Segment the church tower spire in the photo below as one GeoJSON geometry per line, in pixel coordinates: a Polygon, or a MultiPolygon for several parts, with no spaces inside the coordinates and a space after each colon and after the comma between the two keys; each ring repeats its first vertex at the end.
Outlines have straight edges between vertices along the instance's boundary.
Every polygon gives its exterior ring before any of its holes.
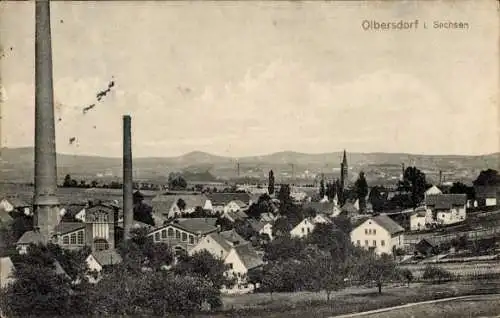
{"type": "Polygon", "coordinates": [[[341,164],[340,186],[340,191],[341,197],[339,198],[341,201],[342,203],[344,200],[344,196],[346,185],[346,181],[348,177],[348,167],[346,151],[344,148],[343,154],[343,158],[341,164]]]}

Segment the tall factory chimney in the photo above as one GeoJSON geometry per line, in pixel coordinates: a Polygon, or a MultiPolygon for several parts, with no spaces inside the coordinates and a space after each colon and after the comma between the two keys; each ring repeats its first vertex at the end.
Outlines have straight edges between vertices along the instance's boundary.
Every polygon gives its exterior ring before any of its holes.
{"type": "Polygon", "coordinates": [[[124,238],[125,240],[130,239],[130,232],[133,221],[133,186],[132,153],[131,128],[131,117],[128,115],[124,115],[123,118],[123,209],[124,238]]]}
{"type": "Polygon", "coordinates": [[[52,55],[50,21],[50,0],[36,0],[35,5],[35,117],[35,147],[34,151],[35,161],[34,181],[35,185],[33,202],[35,230],[39,230],[44,239],[48,240],[59,221],[59,202],[56,196],[57,186],[57,174],[54,113],[53,94],[52,55]]]}

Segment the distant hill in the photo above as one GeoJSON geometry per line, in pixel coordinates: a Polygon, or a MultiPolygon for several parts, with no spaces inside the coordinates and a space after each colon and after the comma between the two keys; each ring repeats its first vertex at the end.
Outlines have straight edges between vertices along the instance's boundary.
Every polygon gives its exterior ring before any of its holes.
{"type": "MultiPolygon", "coordinates": [[[[170,172],[181,171],[189,171],[198,173],[209,172],[213,175],[220,178],[233,178],[237,176],[236,164],[240,163],[240,176],[248,176],[265,178],[269,170],[273,169],[277,178],[285,178],[293,173],[297,176],[307,173],[312,174],[326,173],[337,174],[342,156],[341,152],[314,154],[309,154],[289,151],[260,156],[253,156],[238,158],[218,156],[198,151],[194,151],[181,156],[158,158],[134,158],[134,171],[136,179],[142,179],[165,180],[170,172]]],[[[477,156],[447,155],[418,155],[399,153],[348,153],[348,159],[351,177],[355,178],[357,172],[363,170],[367,174],[367,178],[372,180],[396,178],[401,172],[401,164],[413,165],[422,170],[432,179],[442,170],[447,179],[455,179],[469,182],[478,176],[479,171],[487,168],[500,169],[500,153],[477,156]]],[[[71,174],[75,178],[83,178],[87,179],[104,178],[114,179],[121,178],[122,159],[93,156],[84,156],[64,154],[57,154],[58,172],[60,180],[67,174],[71,174]]],[[[29,182],[33,180],[34,155],[33,148],[3,148],[0,164],[2,180],[17,182],[29,182]]]]}

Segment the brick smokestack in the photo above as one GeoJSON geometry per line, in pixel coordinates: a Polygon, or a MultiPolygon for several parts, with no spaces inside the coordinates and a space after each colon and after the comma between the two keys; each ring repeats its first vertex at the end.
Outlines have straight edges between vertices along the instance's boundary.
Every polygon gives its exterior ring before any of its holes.
{"type": "Polygon", "coordinates": [[[45,239],[49,239],[55,227],[59,221],[59,203],[56,196],[57,186],[57,175],[54,110],[53,97],[52,54],[51,41],[50,16],[50,2],[46,0],[36,0],[35,5],[35,117],[35,166],[34,177],[35,185],[33,202],[34,208],[34,226],[38,228],[45,239]]]}
{"type": "Polygon", "coordinates": [[[124,218],[123,216],[124,224],[124,240],[130,239],[130,231],[133,221],[133,187],[132,152],[131,129],[131,118],[128,114],[123,117],[123,208],[124,218]]]}

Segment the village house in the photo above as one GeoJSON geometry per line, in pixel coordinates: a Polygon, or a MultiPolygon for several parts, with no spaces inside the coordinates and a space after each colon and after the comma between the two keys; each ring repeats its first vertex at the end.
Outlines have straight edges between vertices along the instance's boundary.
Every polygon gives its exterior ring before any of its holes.
{"type": "Polygon", "coordinates": [[[90,282],[96,282],[99,280],[101,272],[114,265],[120,264],[122,262],[122,258],[116,250],[112,249],[110,250],[94,251],[86,257],[86,262],[88,266],[89,271],[98,275],[94,276],[89,276],[90,282]]]}
{"type": "Polygon", "coordinates": [[[1,257],[0,260],[0,288],[3,289],[7,287],[10,284],[14,282],[14,265],[12,262],[10,257],[1,257]]]}
{"type": "Polygon", "coordinates": [[[259,234],[260,235],[267,235],[269,238],[269,240],[273,240],[273,236],[272,229],[273,227],[272,222],[267,221],[258,221],[253,219],[249,219],[248,221],[253,230],[259,234]]]}
{"type": "Polygon", "coordinates": [[[304,218],[301,222],[294,226],[290,232],[291,237],[293,237],[302,238],[307,236],[311,233],[312,233],[315,228],[317,224],[321,223],[325,224],[326,223],[331,223],[332,221],[326,216],[322,214],[319,214],[314,217],[308,217],[304,218]]]}
{"type": "Polygon", "coordinates": [[[31,204],[26,202],[20,198],[16,196],[10,196],[12,197],[7,197],[1,200],[0,203],[0,210],[2,210],[8,213],[15,212],[21,213],[26,215],[30,215],[31,213],[31,204]]]}
{"type": "Polygon", "coordinates": [[[427,197],[428,195],[432,196],[433,195],[439,195],[444,193],[436,186],[434,184],[433,186],[426,190],[424,194],[424,197],[427,197]]]}
{"type": "Polygon", "coordinates": [[[466,218],[466,206],[467,198],[466,194],[438,194],[434,195],[427,195],[425,198],[425,204],[426,208],[431,210],[437,223],[443,225],[453,224],[464,221],[466,218]]]}
{"type": "Polygon", "coordinates": [[[258,255],[256,251],[252,248],[251,244],[244,244],[240,245],[237,245],[232,248],[229,253],[225,259],[224,263],[228,265],[229,269],[228,268],[227,274],[229,277],[233,277],[237,279],[237,288],[245,288],[247,284],[247,279],[249,271],[256,270],[261,267],[264,263],[261,256],[258,255]]]}
{"type": "Polygon", "coordinates": [[[215,214],[222,214],[226,212],[230,212],[243,211],[247,209],[251,203],[251,196],[247,193],[211,193],[207,195],[207,201],[206,205],[204,209],[211,211],[215,214]]]}
{"type": "Polygon", "coordinates": [[[341,212],[340,208],[335,201],[331,202],[325,201],[327,202],[307,202],[303,204],[303,209],[312,209],[316,211],[316,212],[320,214],[324,214],[329,216],[334,217],[338,216],[341,212]]]}
{"type": "Polygon", "coordinates": [[[242,221],[246,220],[248,217],[248,215],[243,211],[237,210],[239,211],[225,211],[222,215],[221,217],[225,218],[231,222],[242,221]]]}
{"type": "Polygon", "coordinates": [[[423,206],[416,208],[414,211],[410,216],[410,230],[413,231],[418,231],[428,229],[434,222],[434,220],[431,209],[427,209],[423,206]]]}
{"type": "Polygon", "coordinates": [[[402,248],[404,243],[404,229],[390,218],[385,215],[379,215],[374,217],[369,218],[354,228],[350,234],[352,243],[357,246],[363,247],[367,249],[372,250],[377,254],[384,254],[382,253],[391,254],[395,248],[402,248]]]}
{"type": "Polygon", "coordinates": [[[61,221],[64,222],[85,222],[85,209],[88,205],[76,204],[72,204],[64,207],[60,211],[62,219],[61,221]]]}
{"type": "Polygon", "coordinates": [[[197,245],[192,248],[189,252],[190,255],[192,255],[203,250],[210,252],[214,257],[224,260],[230,252],[232,247],[242,244],[248,244],[248,242],[237,233],[233,230],[223,231],[219,233],[211,233],[205,236],[199,241],[197,245]]]}
{"type": "Polygon", "coordinates": [[[178,218],[180,219],[175,219],[169,223],[153,230],[147,235],[152,237],[154,242],[157,243],[163,242],[168,244],[173,248],[176,253],[188,252],[197,245],[202,238],[209,234],[214,233],[219,231],[219,228],[215,224],[217,218],[178,218]]]}
{"type": "Polygon", "coordinates": [[[277,218],[277,216],[272,213],[269,213],[265,212],[267,213],[262,213],[260,216],[260,221],[263,222],[274,222],[277,218]]]}
{"type": "Polygon", "coordinates": [[[180,217],[183,215],[192,213],[198,208],[202,208],[206,210],[210,210],[207,201],[207,196],[200,194],[172,195],[162,195],[155,196],[151,201],[154,216],[159,219],[172,219],[176,217],[180,217]]]}
{"type": "Polygon", "coordinates": [[[500,185],[495,184],[487,185],[479,185],[475,184],[474,187],[475,192],[475,196],[477,200],[477,206],[495,206],[499,204],[500,196],[500,185]]]}

